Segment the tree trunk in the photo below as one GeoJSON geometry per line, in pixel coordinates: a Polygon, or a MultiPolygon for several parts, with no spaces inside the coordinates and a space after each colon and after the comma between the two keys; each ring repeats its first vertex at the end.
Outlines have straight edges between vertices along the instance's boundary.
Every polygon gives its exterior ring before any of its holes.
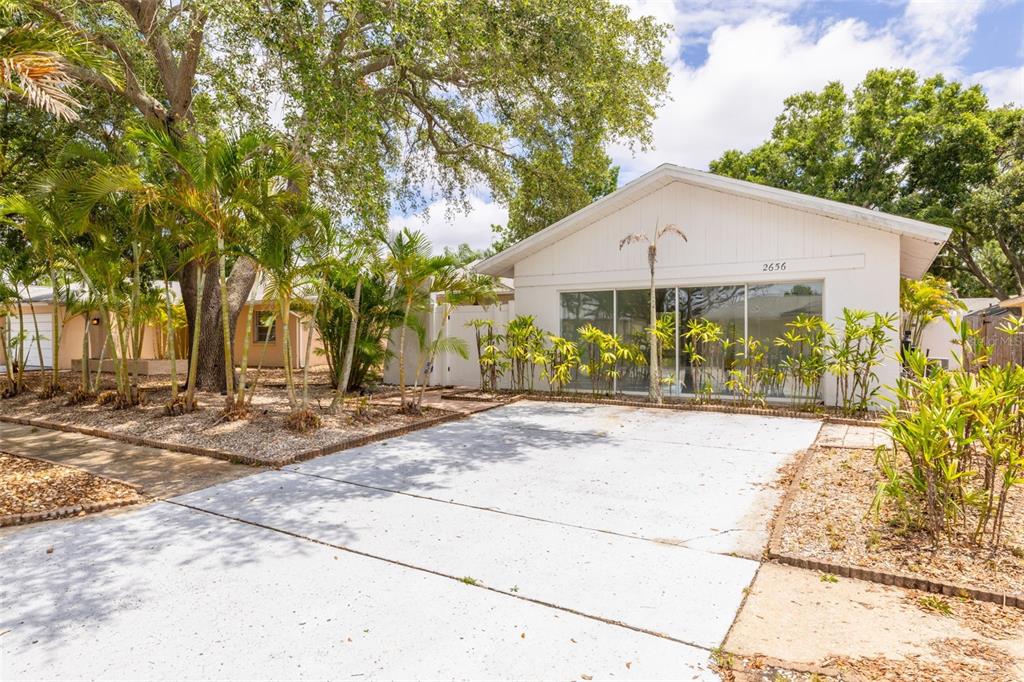
{"type": "Polygon", "coordinates": [[[62,324],[58,311],[57,281],[55,271],[51,260],[49,270],[51,282],[52,316],[51,320],[52,328],[52,344],[51,351],[52,355],[51,384],[55,389],[59,382],[59,365],[60,331],[62,324]]]}
{"type": "Polygon", "coordinates": [[[308,323],[302,379],[302,410],[308,409],[309,401],[309,392],[308,371],[312,356],[313,335],[315,326],[314,321],[319,308],[321,297],[318,295],[314,304],[312,315],[308,323]]]}
{"type": "Polygon", "coordinates": [[[89,358],[91,354],[90,349],[91,311],[86,310],[84,314],[84,330],[82,343],[81,366],[81,392],[89,392],[89,358]]]}
{"type": "Polygon", "coordinates": [[[165,279],[164,284],[165,302],[167,314],[168,352],[170,361],[171,383],[171,401],[172,405],[177,399],[179,390],[177,371],[176,342],[173,315],[173,306],[169,280],[165,279]]]}
{"type": "MultiPolygon", "coordinates": [[[[218,264],[215,260],[206,266],[202,296],[200,333],[196,352],[189,357],[189,365],[196,363],[196,374],[197,388],[210,391],[222,391],[227,389],[224,361],[223,324],[221,316],[218,264]]],[[[241,309],[248,298],[256,279],[257,270],[256,265],[251,259],[242,256],[234,263],[226,283],[228,303],[230,342],[233,343],[234,332],[241,309]]],[[[189,333],[189,346],[194,348],[193,339],[197,311],[196,300],[196,270],[198,266],[195,262],[189,262],[182,269],[179,281],[185,306],[189,333]]]]}
{"type": "Polygon", "coordinates": [[[405,345],[406,333],[412,300],[411,294],[407,298],[403,314],[403,324],[400,331],[399,344],[399,392],[401,409],[404,411],[406,407],[405,392],[405,345]]]}
{"type": "Polygon", "coordinates": [[[360,313],[359,315],[362,284],[362,277],[357,279],[350,325],[348,331],[341,376],[336,390],[336,394],[331,406],[332,410],[338,405],[344,407],[346,393],[352,367],[355,343],[357,336],[360,313]]]}
{"type": "Polygon", "coordinates": [[[650,326],[649,373],[649,400],[658,404],[662,404],[660,377],[660,364],[659,341],[656,331],[657,320],[656,303],[655,271],[656,255],[656,247],[653,243],[649,247],[650,287],[649,297],[650,311],[650,326]]]}
{"type": "Polygon", "coordinates": [[[234,367],[232,347],[238,311],[232,316],[227,284],[226,259],[224,253],[224,241],[222,237],[218,237],[218,253],[219,257],[218,280],[222,331],[221,335],[223,354],[222,365],[224,369],[225,379],[226,403],[229,409],[234,402],[234,367]]]}

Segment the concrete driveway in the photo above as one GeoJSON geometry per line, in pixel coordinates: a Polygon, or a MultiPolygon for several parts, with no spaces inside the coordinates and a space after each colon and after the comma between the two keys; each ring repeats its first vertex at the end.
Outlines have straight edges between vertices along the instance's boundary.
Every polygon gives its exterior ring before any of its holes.
{"type": "Polygon", "coordinates": [[[411,435],[229,482],[121,514],[29,528],[2,539],[0,566],[5,578],[0,589],[0,670],[2,678],[408,678],[713,679],[708,655],[725,637],[758,566],[770,515],[781,491],[770,486],[780,465],[813,441],[819,426],[815,421],[525,401],[411,435]]]}

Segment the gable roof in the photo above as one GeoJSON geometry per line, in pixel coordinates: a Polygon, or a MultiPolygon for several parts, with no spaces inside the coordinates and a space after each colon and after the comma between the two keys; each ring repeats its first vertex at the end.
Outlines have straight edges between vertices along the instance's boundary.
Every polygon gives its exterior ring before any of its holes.
{"type": "Polygon", "coordinates": [[[900,268],[902,276],[916,279],[924,275],[950,235],[949,228],[851,205],[674,165],[663,164],[578,211],[477,264],[476,270],[484,274],[505,277],[513,276],[515,263],[533,254],[673,182],[681,182],[691,185],[819,215],[899,235],[900,239],[900,268]]]}

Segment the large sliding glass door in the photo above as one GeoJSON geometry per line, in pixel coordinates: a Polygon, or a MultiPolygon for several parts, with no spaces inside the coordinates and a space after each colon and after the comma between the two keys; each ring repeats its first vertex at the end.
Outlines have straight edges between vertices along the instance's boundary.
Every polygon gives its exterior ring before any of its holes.
{"type": "MultiPolygon", "coordinates": [[[[627,344],[632,344],[639,348],[645,358],[649,358],[650,350],[649,335],[646,330],[650,327],[650,293],[648,288],[643,290],[620,290],[616,292],[616,332],[627,344]]],[[[622,374],[617,380],[618,390],[630,392],[647,392],[649,384],[649,366],[630,363],[622,368],[622,374]]],[[[669,315],[675,325],[676,289],[656,289],[656,311],[658,316],[669,315]]],[[[672,382],[665,385],[665,393],[674,392],[675,383],[673,379],[675,372],[675,350],[673,346],[661,350],[661,379],[668,379],[672,382]]]]}
{"type": "MultiPolygon", "coordinates": [[[[662,348],[662,378],[672,378],[663,388],[667,395],[706,392],[727,396],[726,380],[743,352],[745,338],[759,339],[768,350],[768,363],[778,367],[785,357],[785,350],[774,345],[774,339],[785,333],[787,324],[800,315],[822,315],[822,282],[796,282],[767,284],[742,284],[702,287],[661,288],[656,290],[657,314],[672,316],[675,328],[674,343],[662,348]],[[719,341],[708,342],[689,330],[702,325],[713,326],[719,341]]],[[[564,292],[560,294],[561,313],[560,336],[577,341],[579,327],[589,324],[619,336],[624,342],[636,344],[648,355],[649,289],[625,289],[582,292],[564,292]]],[[[616,380],[616,391],[646,393],[649,378],[647,365],[634,366],[622,367],[622,375],[616,380]]],[[[790,396],[790,388],[783,384],[773,388],[772,398],[790,396]]],[[[589,387],[577,382],[570,387],[589,387]]]]}
{"type": "MultiPolygon", "coordinates": [[[[783,336],[787,330],[787,325],[801,316],[822,316],[822,284],[818,282],[802,283],[764,284],[751,285],[747,287],[748,314],[747,319],[747,334],[750,338],[757,339],[764,345],[769,366],[780,367],[789,351],[785,348],[774,344],[774,339],[783,336]]],[[[799,388],[783,384],[772,387],[769,397],[789,397],[799,388]]]]}
{"type": "Polygon", "coordinates": [[[712,392],[725,393],[728,372],[733,366],[745,333],[744,318],[745,285],[687,288],[679,288],[679,323],[676,336],[680,351],[678,384],[682,393],[712,392]],[[718,343],[703,340],[689,330],[702,322],[710,322],[717,326],[718,343]]]}

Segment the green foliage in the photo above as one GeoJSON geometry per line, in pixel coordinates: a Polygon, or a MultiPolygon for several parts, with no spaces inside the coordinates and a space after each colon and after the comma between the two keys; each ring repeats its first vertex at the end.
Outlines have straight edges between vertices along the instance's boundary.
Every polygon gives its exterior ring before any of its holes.
{"type": "Polygon", "coordinates": [[[828,359],[826,355],[826,343],[833,336],[834,332],[830,325],[818,316],[799,314],[794,320],[786,324],[787,329],[782,336],[774,340],[775,346],[786,351],[779,368],[788,380],[794,404],[811,405],[818,397],[822,379],[828,369],[828,359]]]}
{"type": "Polygon", "coordinates": [[[618,166],[611,166],[611,160],[601,147],[587,141],[579,140],[574,142],[569,161],[558,148],[545,147],[534,150],[526,161],[513,164],[520,177],[509,204],[509,217],[506,225],[493,225],[496,236],[494,250],[501,250],[545,228],[615,190],[618,183],[618,166]]]}
{"type": "Polygon", "coordinates": [[[681,333],[681,350],[689,360],[694,372],[694,388],[699,400],[708,401],[714,392],[714,381],[709,370],[719,365],[723,376],[727,370],[724,361],[724,352],[731,342],[723,337],[721,326],[712,321],[701,318],[688,319],[686,330],[681,333]]]}
{"type": "Polygon", "coordinates": [[[561,393],[567,384],[571,382],[580,362],[579,348],[575,342],[555,335],[547,335],[551,346],[544,349],[537,357],[541,366],[541,377],[548,382],[550,391],[561,393]]]}
{"type": "Polygon", "coordinates": [[[981,366],[976,373],[965,369],[947,371],[930,363],[919,350],[906,353],[906,371],[895,388],[896,400],[884,419],[893,443],[891,448],[879,448],[878,461],[883,477],[873,506],[876,512],[890,503],[906,527],[926,529],[936,544],[945,536],[965,534],[976,543],[1000,546],[1007,501],[1014,488],[1024,481],[1024,366],[981,366]]]}
{"type": "MultiPolygon", "coordinates": [[[[385,343],[388,332],[402,324],[403,316],[401,301],[395,296],[383,273],[371,272],[363,281],[359,303],[357,332],[351,370],[345,391],[353,391],[365,386],[372,378],[377,377],[391,355],[385,343]]],[[[316,329],[321,336],[333,386],[337,388],[342,376],[346,341],[352,318],[352,306],[358,273],[340,264],[327,265],[325,286],[315,320],[316,329]]]]}
{"type": "Polygon", "coordinates": [[[536,326],[534,317],[529,315],[521,315],[507,322],[504,338],[505,346],[503,350],[504,358],[510,370],[511,389],[519,391],[533,390],[534,380],[533,368],[539,358],[543,358],[543,344],[544,338],[542,330],[536,326]]]}
{"type": "Polygon", "coordinates": [[[890,342],[889,333],[895,331],[896,314],[885,315],[859,310],[843,308],[842,332],[833,335],[827,340],[828,370],[837,380],[837,403],[845,411],[854,413],[863,412],[869,409],[881,388],[876,369],[884,361],[890,342]]]}
{"type": "Polygon", "coordinates": [[[734,368],[729,370],[726,387],[744,403],[755,403],[761,405],[766,404],[766,397],[783,377],[782,372],[768,362],[768,346],[762,341],[753,337],[749,337],[742,342],[742,349],[736,358],[734,368]]]}
{"type": "Polygon", "coordinates": [[[481,377],[481,390],[494,393],[498,391],[498,382],[508,368],[508,362],[502,350],[503,336],[494,332],[494,320],[485,318],[470,321],[468,325],[473,327],[475,332],[475,341],[481,377]]]}
{"type": "Polygon", "coordinates": [[[900,305],[902,313],[902,330],[910,332],[912,344],[916,347],[920,346],[922,334],[927,325],[937,319],[948,316],[955,310],[963,311],[967,308],[959,299],[949,283],[942,279],[931,275],[927,275],[919,280],[900,278],[900,305]]]}
{"type": "Polygon", "coordinates": [[[967,86],[940,76],[921,79],[912,71],[879,69],[870,72],[850,94],[836,81],[817,92],[803,92],[787,98],[768,140],[746,153],[731,149],[709,165],[712,172],[945,225],[955,231],[933,269],[949,278],[961,293],[1005,297],[1024,288],[1024,248],[1021,207],[1024,190],[1024,110],[1009,108],[991,109],[980,86],[967,86]]]}
{"type": "Polygon", "coordinates": [[[578,329],[580,352],[579,369],[589,378],[592,394],[597,396],[600,392],[613,393],[615,380],[621,375],[621,363],[628,362],[642,364],[647,360],[637,346],[624,343],[620,337],[605,332],[593,325],[587,324],[578,329]]]}
{"type": "Polygon", "coordinates": [[[590,171],[608,142],[648,143],[650,124],[667,85],[667,70],[660,57],[666,28],[649,18],[632,19],[628,10],[608,0],[492,3],[454,3],[437,0],[411,3],[342,2],[325,13],[317,2],[228,3],[216,18],[225,25],[223,49],[235,58],[261,65],[241,75],[233,90],[262,93],[268,80],[286,95],[285,121],[306,144],[306,151],[322,174],[324,192],[353,214],[385,219],[388,199],[417,201],[419,188],[428,181],[444,196],[463,200],[466,189],[483,181],[498,198],[513,199],[522,185],[523,218],[536,214],[530,205],[544,182],[577,195],[595,175],[590,171]]]}

